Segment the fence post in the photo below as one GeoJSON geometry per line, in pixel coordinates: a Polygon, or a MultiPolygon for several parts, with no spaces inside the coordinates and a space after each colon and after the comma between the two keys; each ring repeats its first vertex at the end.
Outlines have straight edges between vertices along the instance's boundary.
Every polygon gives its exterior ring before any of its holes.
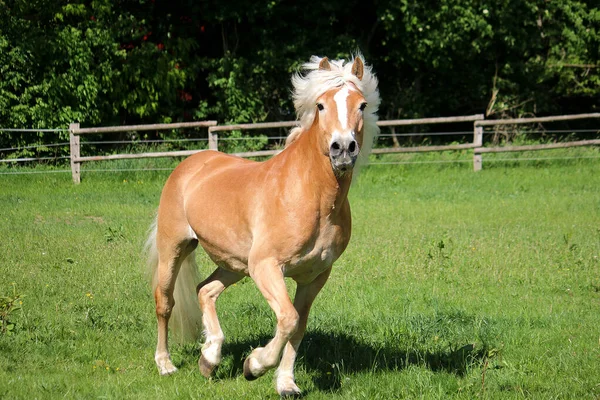
{"type": "Polygon", "coordinates": [[[483,136],[483,127],[478,125],[476,120],[474,123],[474,132],[473,145],[475,146],[474,150],[473,163],[474,171],[476,172],[482,170],[482,153],[478,152],[478,148],[482,146],[483,136]]]}
{"type": "Polygon", "coordinates": [[[80,156],[80,137],[78,133],[77,133],[80,127],[80,123],[73,123],[69,125],[70,139],[70,161],[73,181],[76,185],[80,183],[80,170],[81,164],[78,160],[80,156]]]}
{"type": "Polygon", "coordinates": [[[211,125],[208,129],[208,149],[217,151],[218,149],[218,134],[212,130],[213,128],[211,125]]]}

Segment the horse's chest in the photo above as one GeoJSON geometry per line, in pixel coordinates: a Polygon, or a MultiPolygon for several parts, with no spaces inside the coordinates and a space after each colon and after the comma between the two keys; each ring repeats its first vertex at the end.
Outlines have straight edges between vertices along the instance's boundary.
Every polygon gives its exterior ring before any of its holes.
{"type": "Polygon", "coordinates": [[[307,243],[300,253],[293,256],[285,266],[284,274],[295,279],[299,282],[309,282],[326,270],[330,268],[333,263],[341,254],[344,250],[350,237],[338,226],[329,226],[322,230],[320,235],[307,243]]]}

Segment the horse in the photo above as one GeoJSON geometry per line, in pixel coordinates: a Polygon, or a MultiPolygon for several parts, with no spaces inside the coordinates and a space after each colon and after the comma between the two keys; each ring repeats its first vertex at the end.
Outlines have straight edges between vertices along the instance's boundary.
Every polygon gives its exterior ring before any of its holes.
{"type": "Polygon", "coordinates": [[[275,314],[277,322],[274,337],[263,347],[257,347],[245,359],[242,372],[247,380],[254,380],[276,366],[276,390],[282,396],[295,396],[301,393],[294,379],[294,364],[298,349],[306,329],[308,315],[313,302],[330,275],[333,264],[347,248],[351,234],[351,215],[348,193],[357,168],[367,158],[378,130],[376,113],[380,102],[377,77],[359,54],[348,60],[333,60],[312,56],[301,71],[292,76],[293,98],[299,125],[290,131],[282,152],[265,161],[257,162],[210,150],[200,152],[182,161],[169,176],[162,190],[158,211],[146,244],[155,300],[158,331],[155,361],[161,376],[177,372],[168,352],[168,326],[171,315],[181,331],[195,333],[202,326],[205,338],[198,363],[201,374],[209,378],[221,360],[221,349],[224,338],[216,312],[215,301],[225,289],[247,275],[253,280],[275,314]],[[199,244],[216,265],[214,272],[196,286],[200,279],[194,253],[199,244]],[[287,276],[297,283],[293,303],[288,295],[284,280],[287,276]]]}

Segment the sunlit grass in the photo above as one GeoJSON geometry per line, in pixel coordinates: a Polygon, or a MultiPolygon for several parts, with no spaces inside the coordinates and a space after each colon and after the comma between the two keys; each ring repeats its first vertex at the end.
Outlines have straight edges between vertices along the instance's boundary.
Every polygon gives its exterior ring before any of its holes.
{"type": "MultiPolygon", "coordinates": [[[[469,163],[410,165],[375,165],[364,169],[351,192],[354,227],[352,241],[315,304],[297,364],[297,382],[309,398],[595,398],[600,396],[600,346],[598,340],[600,285],[600,162],[595,159],[485,163],[483,172],[473,173],[469,163]]],[[[12,334],[0,334],[0,398],[160,398],[183,397],[222,398],[277,398],[271,373],[255,382],[246,382],[241,374],[242,359],[255,346],[266,343],[273,332],[274,316],[252,282],[247,278],[226,291],[217,306],[226,337],[223,363],[213,380],[205,380],[196,369],[200,344],[172,345],[172,355],[180,370],[175,376],[159,378],[153,359],[156,333],[153,300],[143,272],[142,245],[168,171],[83,174],[82,185],[72,185],[70,174],[42,174],[0,177],[0,296],[22,295],[22,308],[8,315],[15,326],[12,334]]],[[[198,256],[204,275],[214,269],[205,255],[198,256]]],[[[394,161],[396,156],[385,156],[381,160],[394,161]]],[[[419,159],[435,161],[434,154],[419,159]]]]}

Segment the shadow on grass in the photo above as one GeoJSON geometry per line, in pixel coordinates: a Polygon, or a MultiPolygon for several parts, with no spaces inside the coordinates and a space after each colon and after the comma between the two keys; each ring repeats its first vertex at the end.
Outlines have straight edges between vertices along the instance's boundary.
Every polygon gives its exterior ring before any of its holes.
{"type": "MultiPolygon", "coordinates": [[[[342,375],[361,372],[396,371],[401,370],[411,365],[423,366],[433,371],[442,371],[462,376],[466,374],[469,365],[480,365],[488,355],[488,349],[484,346],[477,348],[472,344],[458,344],[446,351],[421,352],[414,350],[409,351],[386,345],[374,346],[344,333],[336,332],[308,331],[300,347],[296,365],[303,366],[312,377],[316,387],[323,391],[337,391],[341,386],[342,375]]],[[[254,347],[263,346],[272,338],[261,334],[260,337],[244,341],[225,343],[223,347],[223,361],[216,372],[216,379],[228,379],[243,373],[243,362],[254,347]]],[[[184,350],[187,360],[197,359],[201,350],[196,347],[184,350]]]]}

